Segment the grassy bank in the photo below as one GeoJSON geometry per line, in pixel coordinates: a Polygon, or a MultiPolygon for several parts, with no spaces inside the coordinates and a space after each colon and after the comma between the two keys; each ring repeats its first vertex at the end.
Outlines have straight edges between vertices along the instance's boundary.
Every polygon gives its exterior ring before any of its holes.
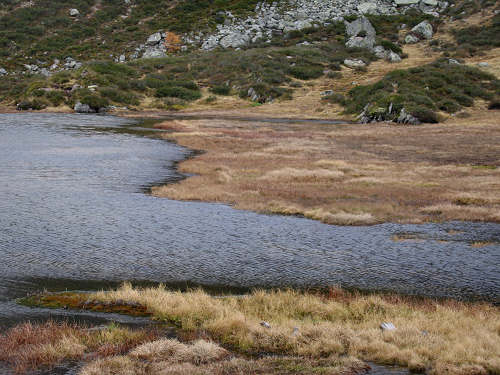
{"type": "Polygon", "coordinates": [[[162,136],[182,145],[206,152],[180,164],[180,171],[195,175],[175,184],[153,188],[153,195],[182,200],[197,200],[232,204],[236,208],[271,213],[300,215],[332,224],[355,225],[385,222],[422,222],[452,220],[471,220],[500,222],[499,177],[500,134],[496,117],[485,109],[476,119],[456,119],[453,124],[412,127],[399,127],[382,124],[359,125],[281,124],[261,122],[245,123],[229,120],[187,120],[163,123],[159,126],[169,131],[162,136]]]}
{"type": "Polygon", "coordinates": [[[331,374],[344,374],[365,368],[361,361],[372,361],[382,364],[393,364],[408,367],[413,371],[431,374],[499,374],[500,364],[497,354],[500,350],[500,312],[498,307],[479,303],[471,304],[452,301],[438,301],[390,295],[363,295],[332,289],[326,295],[293,291],[257,291],[242,297],[213,297],[200,290],[183,293],[170,291],[162,287],[143,289],[137,289],[125,283],[120,289],[80,296],[82,301],[99,302],[108,306],[125,301],[145,307],[155,319],[175,325],[179,330],[178,340],[160,338],[141,345],[119,356],[108,356],[90,362],[81,370],[81,374],[182,374],[227,374],[250,373],[308,374],[316,372],[331,374]],[[384,322],[394,323],[396,330],[381,330],[380,325],[384,322]]]}

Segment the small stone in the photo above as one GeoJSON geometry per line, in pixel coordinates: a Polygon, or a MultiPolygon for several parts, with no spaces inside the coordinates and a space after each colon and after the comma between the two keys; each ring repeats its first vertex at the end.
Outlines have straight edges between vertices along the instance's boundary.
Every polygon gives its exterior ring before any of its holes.
{"type": "Polygon", "coordinates": [[[414,44],[419,42],[419,38],[416,36],[412,34],[407,34],[405,38],[405,43],[408,44],[414,44]]]}
{"type": "Polygon", "coordinates": [[[396,330],[396,328],[393,323],[389,322],[384,322],[380,325],[380,329],[383,331],[391,331],[396,330]]]}
{"type": "Polygon", "coordinates": [[[392,51],[389,51],[387,57],[387,61],[394,63],[401,62],[401,57],[396,53],[392,51]]]}
{"type": "Polygon", "coordinates": [[[259,324],[265,328],[270,329],[271,327],[271,326],[268,322],[264,321],[263,321],[259,324]]]}
{"type": "Polygon", "coordinates": [[[322,96],[328,96],[333,94],[334,93],[333,90],[327,90],[323,91],[319,94],[322,96]]]}
{"type": "Polygon", "coordinates": [[[344,61],[344,65],[351,68],[361,67],[365,67],[366,65],[363,60],[357,59],[345,59],[344,61]]]}
{"type": "Polygon", "coordinates": [[[297,336],[299,333],[299,329],[298,327],[294,327],[292,332],[292,336],[297,336]]]}
{"type": "Polygon", "coordinates": [[[479,62],[477,65],[480,67],[487,67],[490,65],[486,62],[479,62]]]}
{"type": "Polygon", "coordinates": [[[455,59],[450,59],[452,58],[448,59],[448,63],[452,65],[461,65],[460,62],[455,59]]]}
{"type": "Polygon", "coordinates": [[[72,17],[76,17],[80,15],[80,11],[79,13],[78,9],[73,9],[75,8],[69,10],[69,15],[72,17]]]}

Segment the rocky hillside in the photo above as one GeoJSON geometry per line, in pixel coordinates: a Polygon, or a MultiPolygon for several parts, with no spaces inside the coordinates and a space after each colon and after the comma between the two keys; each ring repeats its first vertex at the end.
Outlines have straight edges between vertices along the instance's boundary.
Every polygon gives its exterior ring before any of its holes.
{"type": "MultiPolygon", "coordinates": [[[[83,112],[106,110],[115,107],[163,109],[177,109],[202,100],[207,104],[216,101],[218,96],[234,95],[258,104],[291,99],[295,90],[310,81],[340,79],[345,68],[365,72],[372,61],[382,59],[396,66],[405,57],[404,46],[423,43],[449,61],[460,65],[459,58],[498,46],[497,36],[500,27],[497,3],[490,0],[450,2],[433,0],[284,0],[269,2],[234,0],[162,0],[33,0],[29,1],[9,0],[0,4],[0,99],[4,105],[25,109],[64,107],[83,112]],[[447,41],[435,40],[434,35],[444,24],[480,11],[485,14],[483,23],[469,28],[454,29],[447,41]]],[[[387,120],[415,123],[420,121],[415,113],[426,113],[426,119],[437,119],[428,111],[444,110],[450,113],[472,102],[474,97],[496,101],[498,86],[494,77],[473,72],[475,86],[487,79],[490,83],[486,91],[458,89],[467,99],[457,96],[457,88],[439,95],[428,95],[425,87],[412,87],[404,98],[387,103],[376,95],[389,95],[391,90],[366,89],[361,96],[354,91],[347,96],[328,90],[323,94],[323,100],[340,104],[364,121],[387,120]],[[415,98],[415,89],[428,99],[415,98]],[[452,105],[438,104],[444,99],[453,101],[452,105]],[[363,97],[366,102],[360,103],[358,97],[363,97]]],[[[441,63],[437,65],[440,71],[449,65],[441,63]]]]}

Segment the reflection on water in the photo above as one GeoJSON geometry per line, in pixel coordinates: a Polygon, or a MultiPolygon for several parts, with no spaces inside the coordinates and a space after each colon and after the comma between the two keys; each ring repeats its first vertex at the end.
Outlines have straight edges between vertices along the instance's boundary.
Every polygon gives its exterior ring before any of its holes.
{"type": "Polygon", "coordinates": [[[165,181],[178,179],[173,163],[186,157],[188,151],[171,143],[121,131],[122,127],[135,126],[127,120],[106,116],[55,115],[48,114],[0,115],[0,323],[15,317],[20,319],[32,313],[13,304],[13,298],[44,286],[55,289],[49,282],[57,279],[116,281],[133,279],[173,283],[186,281],[202,284],[241,287],[264,286],[320,286],[335,285],[368,289],[388,289],[409,293],[462,298],[481,298],[499,303],[500,224],[454,223],[415,225],[386,224],[368,227],[350,227],[330,226],[314,221],[295,217],[270,216],[235,210],[225,205],[174,201],[156,198],[143,193],[143,188],[165,181]],[[404,233],[411,233],[419,241],[405,240],[404,233]],[[485,242],[487,246],[470,246],[475,242],[485,242]]]}

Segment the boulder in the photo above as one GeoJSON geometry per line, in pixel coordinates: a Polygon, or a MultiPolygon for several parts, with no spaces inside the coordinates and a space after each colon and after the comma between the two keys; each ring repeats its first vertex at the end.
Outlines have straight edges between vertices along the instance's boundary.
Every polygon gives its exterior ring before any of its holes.
{"type": "Polygon", "coordinates": [[[8,75],[6,74],[8,73],[4,68],[0,68],[0,76],[8,75]]]}
{"type": "Polygon", "coordinates": [[[374,43],[375,43],[375,39],[366,37],[352,37],[345,43],[346,47],[351,48],[373,49],[374,43]]]}
{"type": "Polygon", "coordinates": [[[80,11],[79,13],[78,9],[73,9],[75,8],[69,10],[69,15],[72,17],[76,17],[80,15],[80,11]]]}
{"type": "Polygon", "coordinates": [[[345,22],[347,37],[354,37],[359,36],[360,32],[364,32],[365,37],[375,38],[376,32],[374,28],[366,17],[361,17],[351,22],[345,22]]]}
{"type": "Polygon", "coordinates": [[[250,40],[247,33],[245,32],[236,32],[225,36],[219,41],[219,45],[224,48],[231,48],[229,47],[235,48],[240,47],[246,45],[249,41],[250,40]]]}
{"type": "Polygon", "coordinates": [[[386,59],[390,62],[392,63],[396,63],[401,62],[401,57],[396,53],[391,50],[392,51],[388,51],[386,59]]]}
{"type": "Polygon", "coordinates": [[[421,124],[420,120],[417,118],[406,112],[404,108],[402,108],[399,116],[396,121],[396,122],[404,124],[416,125],[421,124]]]}
{"type": "Polygon", "coordinates": [[[373,48],[373,52],[377,58],[382,59],[386,59],[388,55],[388,51],[385,50],[384,47],[380,46],[376,46],[373,48]]]}
{"type": "Polygon", "coordinates": [[[407,34],[405,38],[405,43],[408,44],[414,44],[419,42],[419,38],[416,36],[412,34],[407,34]]]}
{"type": "Polygon", "coordinates": [[[372,50],[374,46],[375,42],[375,37],[376,33],[374,28],[371,24],[368,19],[364,17],[361,17],[350,23],[348,22],[345,23],[346,27],[346,31],[348,38],[346,43],[346,47],[351,48],[361,48],[368,49],[372,50]]]}
{"type": "Polygon", "coordinates": [[[459,61],[455,59],[450,58],[449,60],[448,58],[448,63],[451,65],[461,65],[459,61]]]}
{"type": "Polygon", "coordinates": [[[363,60],[357,59],[345,59],[344,61],[344,65],[351,68],[364,67],[366,66],[366,64],[363,60]]]}
{"type": "Polygon", "coordinates": [[[149,36],[146,42],[147,45],[155,45],[161,42],[162,38],[162,34],[160,31],[149,36]]]}
{"type": "Polygon", "coordinates": [[[431,24],[426,20],[420,23],[411,29],[412,32],[420,38],[423,39],[431,39],[433,35],[433,29],[431,24]]]}
{"type": "Polygon", "coordinates": [[[95,113],[95,110],[91,108],[88,104],[82,104],[81,102],[77,102],[74,107],[74,111],[77,113],[95,113]]]}
{"type": "Polygon", "coordinates": [[[429,6],[433,6],[434,7],[438,5],[438,1],[436,0],[422,0],[422,3],[429,6]]]}

